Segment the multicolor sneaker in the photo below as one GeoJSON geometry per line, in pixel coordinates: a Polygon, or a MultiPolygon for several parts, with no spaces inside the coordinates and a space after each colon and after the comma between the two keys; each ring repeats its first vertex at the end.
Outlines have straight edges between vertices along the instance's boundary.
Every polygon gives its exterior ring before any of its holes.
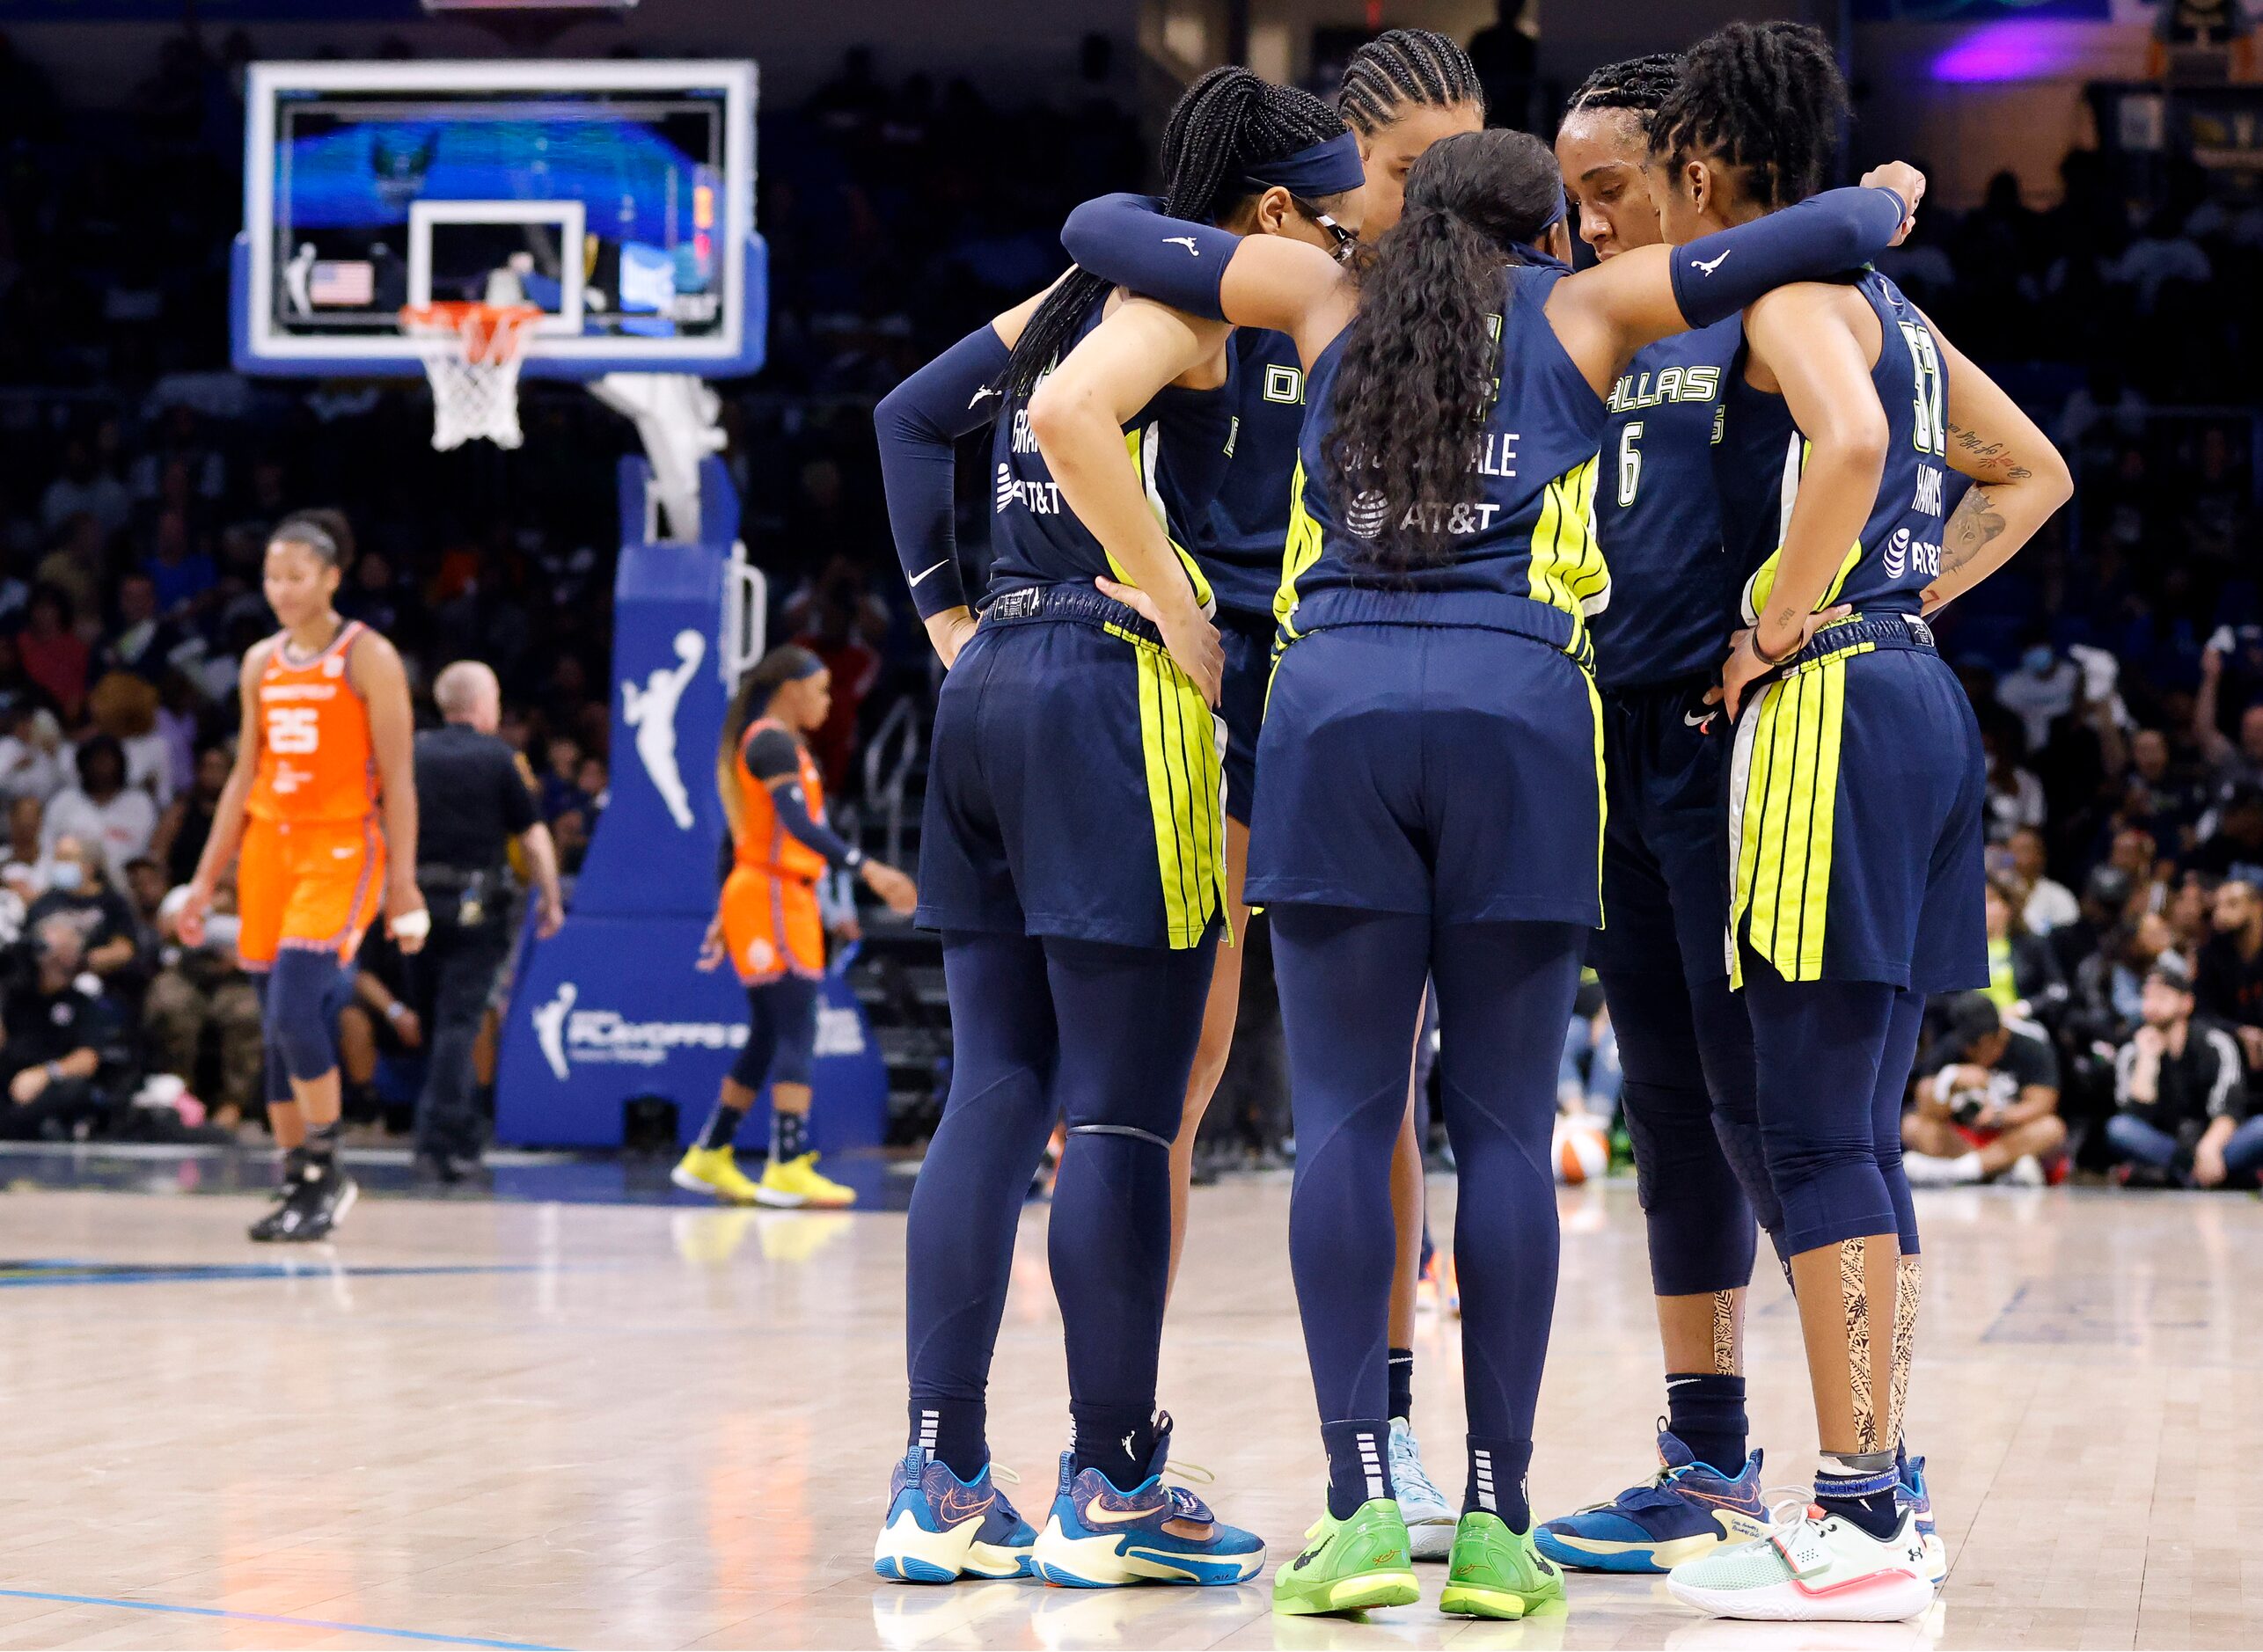
{"type": "Polygon", "coordinates": [[[1364,1503],[1343,1520],[1325,1512],[1306,1533],[1306,1549],[1278,1569],[1273,1584],[1273,1612],[1282,1615],[1302,1616],[1355,1612],[1373,1608],[1410,1604],[1419,1599],[1419,1586],[1412,1567],[1408,1530],[1398,1502],[1381,1497],[1364,1503]]]}
{"type": "Polygon", "coordinates": [[[686,1151],[670,1175],[674,1185],[687,1191],[708,1194],[725,1203],[751,1204],[757,1202],[757,1184],[736,1167],[733,1149],[728,1145],[710,1150],[695,1144],[686,1151]]]}
{"type": "Polygon", "coordinates": [[[1762,1454],[1753,1451],[1734,1480],[1695,1459],[1686,1444],[1663,1428],[1657,1437],[1660,1468],[1649,1482],[1627,1489],[1614,1499],[1542,1524],[1534,1536],[1539,1552],[1567,1568],[1627,1573],[1662,1573],[1728,1545],[1765,1537],[1770,1527],[1760,1483],[1762,1454]]]}
{"type": "Polygon", "coordinates": [[[775,1208],[840,1208],[853,1204],[857,1195],[853,1188],[825,1177],[815,1168],[819,1155],[813,1151],[783,1161],[771,1159],[752,1195],[759,1204],[775,1208]]]}
{"type": "Polygon", "coordinates": [[[1514,1532],[1494,1513],[1479,1509],[1462,1514],[1450,1551],[1448,1580],[1440,1597],[1439,1611],[1446,1615],[1498,1619],[1519,1619],[1541,1608],[1564,1604],[1565,1588],[1562,1571],[1537,1551],[1532,1532],[1514,1532]]]}
{"type": "Polygon", "coordinates": [[[1678,1599],[1711,1616],[1751,1620],[1893,1622],[1918,1616],[1932,1606],[1936,1590],[1924,1572],[1925,1556],[1912,1509],[1904,1503],[1894,1534],[1881,1541],[1850,1522],[1811,1504],[1758,1540],[1728,1546],[1676,1566],[1668,1575],[1666,1589],[1678,1599]]]}
{"type": "Polygon", "coordinates": [[[1048,1521],[1036,1540],[1032,1557],[1035,1574],[1051,1585],[1104,1588],[1153,1583],[1226,1586],[1249,1581],[1263,1569],[1265,1546],[1256,1535],[1219,1522],[1201,1499],[1182,1487],[1161,1484],[1171,1431],[1168,1415],[1161,1422],[1147,1477],[1129,1492],[1117,1489],[1099,1469],[1076,1470],[1074,1451],[1062,1452],[1058,1488],[1048,1521]]]}
{"type": "Polygon", "coordinates": [[[1411,1558],[1417,1561],[1444,1561],[1452,1547],[1456,1524],[1456,1511],[1429,1477],[1421,1460],[1419,1444],[1406,1418],[1390,1419],[1388,1449],[1392,1482],[1409,1536],[1411,1558]]]}
{"type": "Polygon", "coordinates": [[[1937,1535],[1924,1473],[1925,1458],[1905,1458],[1900,1469],[1900,1499],[1913,1512],[1915,1529],[1924,1549],[1926,1575],[1937,1590],[1944,1583],[1948,1569],[1944,1546],[1937,1535]]]}
{"type": "Polygon", "coordinates": [[[891,1472],[890,1511],[874,1551],[874,1571],[884,1580],[901,1583],[948,1583],[963,1575],[1007,1579],[1028,1575],[1036,1534],[994,1484],[989,1465],[971,1482],[961,1480],[947,1465],[928,1458],[915,1447],[891,1472]]]}

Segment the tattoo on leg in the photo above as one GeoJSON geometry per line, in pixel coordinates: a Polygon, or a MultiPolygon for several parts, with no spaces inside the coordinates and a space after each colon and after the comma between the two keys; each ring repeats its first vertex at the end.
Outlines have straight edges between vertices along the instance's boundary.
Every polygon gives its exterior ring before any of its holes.
{"type": "Polygon", "coordinates": [[[1711,1335],[1714,1372],[1719,1375],[1737,1375],[1739,1369],[1738,1330],[1733,1291],[1725,1290],[1713,1292],[1711,1308],[1711,1335]]]}
{"type": "Polygon", "coordinates": [[[1849,1390],[1857,1453],[1868,1453],[1880,1449],[1873,1388],[1870,1308],[1864,1268],[1867,1241],[1863,1239],[1843,1240],[1840,1246],[1840,1276],[1846,1330],[1849,1390]]]}
{"type": "Polygon", "coordinates": [[[1899,1441],[1904,1420],[1908,1378],[1914,1356],[1914,1334],[1922,1289],[1922,1259],[1915,1254],[1900,1256],[1897,1268],[1895,1314],[1892,1355],[1893,1377],[1886,1437],[1890,1441],[1899,1441]]]}

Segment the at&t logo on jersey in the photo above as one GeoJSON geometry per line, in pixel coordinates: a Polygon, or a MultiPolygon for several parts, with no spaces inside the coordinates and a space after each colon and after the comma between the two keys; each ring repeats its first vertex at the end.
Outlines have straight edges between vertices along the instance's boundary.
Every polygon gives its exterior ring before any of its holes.
{"type": "Polygon", "coordinates": [[[1910,573],[1930,578],[1939,574],[1941,547],[1937,543],[1915,540],[1907,527],[1894,530],[1883,552],[1884,569],[1888,578],[1897,580],[1910,573]]]}
{"type": "Polygon", "coordinates": [[[1037,515],[1058,515],[1062,509],[1058,485],[1053,482],[1017,479],[1007,464],[1001,462],[997,465],[994,514],[1002,514],[1016,503],[1037,515]]]}

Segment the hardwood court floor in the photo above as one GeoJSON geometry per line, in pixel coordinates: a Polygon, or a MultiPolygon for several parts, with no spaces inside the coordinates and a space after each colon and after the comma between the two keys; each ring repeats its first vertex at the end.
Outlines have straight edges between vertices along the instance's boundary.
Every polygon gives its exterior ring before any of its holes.
{"type": "MultiPolygon", "coordinates": [[[[878,1585],[868,1561],[890,1462],[901,1447],[901,1217],[370,1198],[333,1255],[261,1252],[240,1240],[250,1199],[19,1189],[1,1201],[0,1390],[0,1647],[514,1645],[574,1647],[2000,1648],[2234,1647],[2263,1643],[2263,1205],[2252,1197],[1996,1190],[1919,1195],[1930,1267],[1910,1437],[1932,1458],[1937,1508],[1953,1568],[1943,1602],[1922,1625],[1845,1628],[1703,1624],[1647,1579],[1574,1578],[1569,1615],[1521,1625],[1462,1625],[1418,1605],[1358,1623],[1271,1619],[1264,1589],[1081,1593],[1009,1583],[924,1590],[878,1585]]],[[[1285,1261],[1285,1180],[1235,1180],[1200,1192],[1164,1364],[1180,1454],[1214,1469],[1219,1507],[1287,1554],[1319,1504],[1319,1450],[1285,1261]]],[[[1543,1513],[1607,1495],[1644,1473],[1660,1391],[1638,1212],[1625,1182],[1566,1195],[1563,1280],[1532,1486],[1543,1513]]],[[[1038,1207],[1026,1217],[992,1393],[996,1454],[1026,1476],[1022,1506],[1040,1517],[1066,1420],[1062,1366],[1038,1207]]],[[[1751,1323],[1757,1433],[1787,1482],[1808,1471],[1813,1444],[1791,1303],[1773,1277],[1758,1286],[1751,1323]]],[[[1458,1325],[1430,1318],[1419,1334],[1417,1418],[1438,1479],[1459,1484],[1458,1325]]]]}

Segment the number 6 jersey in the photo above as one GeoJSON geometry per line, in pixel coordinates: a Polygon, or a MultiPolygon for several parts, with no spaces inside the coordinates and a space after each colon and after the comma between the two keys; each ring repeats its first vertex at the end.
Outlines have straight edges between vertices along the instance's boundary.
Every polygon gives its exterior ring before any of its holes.
{"type": "Polygon", "coordinates": [[[378,790],[367,710],[346,674],[354,641],[367,629],[358,620],[343,624],[330,645],[310,660],[295,655],[287,634],[276,637],[257,688],[261,746],[247,810],[253,818],[293,822],[360,820],[373,812],[378,790]]]}

